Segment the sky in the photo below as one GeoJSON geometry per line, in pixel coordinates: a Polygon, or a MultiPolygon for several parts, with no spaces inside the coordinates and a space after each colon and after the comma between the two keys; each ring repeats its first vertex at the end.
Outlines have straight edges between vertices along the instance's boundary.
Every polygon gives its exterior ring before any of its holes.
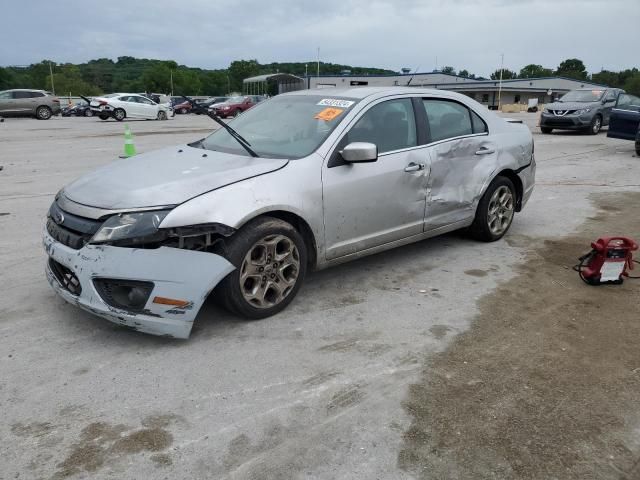
{"type": "Polygon", "coordinates": [[[271,0],[99,0],[2,0],[0,20],[0,65],[25,65],[47,59],[60,63],[82,63],[95,58],[126,56],[174,60],[183,65],[205,68],[225,68],[236,59],[257,59],[260,63],[281,62],[315,62],[319,46],[321,61],[358,66],[378,67],[397,71],[404,67],[422,72],[449,66],[485,76],[499,68],[502,53],[505,67],[516,71],[530,62],[554,69],[565,58],[580,58],[591,72],[640,67],[640,0],[271,0]]]}

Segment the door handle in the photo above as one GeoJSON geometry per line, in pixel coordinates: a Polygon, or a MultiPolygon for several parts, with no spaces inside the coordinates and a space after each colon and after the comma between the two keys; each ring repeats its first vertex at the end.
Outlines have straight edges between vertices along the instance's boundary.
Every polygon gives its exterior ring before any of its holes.
{"type": "Polygon", "coordinates": [[[482,148],[474,153],[477,155],[485,155],[495,153],[495,149],[494,148],[490,148],[482,147],[482,148]]]}
{"type": "Polygon", "coordinates": [[[404,171],[409,173],[417,171],[422,170],[425,168],[425,164],[419,164],[412,162],[411,163],[407,165],[404,169],[404,171]]]}

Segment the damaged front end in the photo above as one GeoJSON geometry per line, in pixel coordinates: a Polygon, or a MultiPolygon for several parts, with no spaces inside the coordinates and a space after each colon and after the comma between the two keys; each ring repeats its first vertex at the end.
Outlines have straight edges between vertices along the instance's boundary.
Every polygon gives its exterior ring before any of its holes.
{"type": "Polygon", "coordinates": [[[165,229],[159,228],[162,220],[170,210],[113,213],[97,218],[83,217],[62,209],[57,198],[49,211],[43,239],[44,247],[49,257],[46,269],[48,281],[56,292],[67,301],[117,324],[147,333],[178,338],[188,338],[195,318],[207,296],[220,281],[235,268],[226,259],[214,252],[220,250],[225,237],[233,234],[233,229],[224,225],[211,224],[165,229]]]}

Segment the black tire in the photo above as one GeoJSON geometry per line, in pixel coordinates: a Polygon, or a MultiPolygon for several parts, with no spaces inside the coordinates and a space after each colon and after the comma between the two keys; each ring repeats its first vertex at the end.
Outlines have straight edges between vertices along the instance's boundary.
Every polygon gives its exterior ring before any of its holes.
{"type": "Polygon", "coordinates": [[[544,127],[540,127],[541,132],[544,134],[548,134],[552,133],[553,129],[554,128],[544,127]]]}
{"type": "Polygon", "coordinates": [[[477,240],[487,242],[492,242],[500,239],[506,234],[512,224],[515,213],[516,198],[516,191],[512,181],[508,177],[498,176],[492,181],[479,202],[473,224],[469,228],[470,235],[477,240]],[[511,202],[510,217],[506,226],[502,231],[496,233],[491,229],[489,217],[489,210],[492,199],[495,192],[505,187],[509,189],[511,196],[511,202]]]}
{"type": "Polygon", "coordinates": [[[84,116],[87,117],[92,117],[93,115],[93,114],[92,110],[88,109],[86,109],[84,113],[84,116]]]}
{"type": "Polygon", "coordinates": [[[602,127],[602,118],[600,114],[594,116],[590,125],[586,131],[589,135],[597,135],[602,127]]]}
{"type": "MultiPolygon", "coordinates": [[[[307,266],[307,251],[305,243],[301,235],[292,225],[279,219],[265,216],[252,220],[244,226],[227,241],[221,254],[237,268],[219,283],[215,293],[218,301],[224,305],[230,311],[244,318],[252,320],[265,318],[273,315],[284,309],[295,297],[305,277],[307,266]],[[294,284],[281,290],[283,298],[271,306],[257,306],[245,298],[243,290],[247,291],[253,288],[266,288],[263,298],[267,300],[267,294],[272,290],[269,284],[276,288],[283,288],[284,283],[279,283],[281,277],[272,270],[271,261],[266,248],[264,250],[265,259],[269,270],[265,270],[257,276],[247,277],[244,285],[241,285],[241,275],[246,256],[255,251],[260,245],[262,241],[271,238],[280,238],[274,248],[276,253],[281,242],[292,242],[287,245],[292,251],[293,259],[296,248],[298,264],[294,284]],[[260,281],[261,286],[256,284],[256,278],[260,281]],[[259,275],[264,275],[260,280],[259,275]]],[[[273,261],[278,262],[275,257],[273,261]]]]}
{"type": "Polygon", "coordinates": [[[46,120],[50,119],[52,115],[52,111],[49,107],[45,106],[39,106],[36,110],[36,118],[40,120],[46,120]]]}
{"type": "Polygon", "coordinates": [[[120,108],[116,108],[113,113],[113,117],[118,121],[123,121],[126,117],[126,111],[120,108]]]}
{"type": "Polygon", "coordinates": [[[100,119],[104,121],[108,120],[110,117],[110,115],[102,113],[100,113],[99,116],[100,119]]]}

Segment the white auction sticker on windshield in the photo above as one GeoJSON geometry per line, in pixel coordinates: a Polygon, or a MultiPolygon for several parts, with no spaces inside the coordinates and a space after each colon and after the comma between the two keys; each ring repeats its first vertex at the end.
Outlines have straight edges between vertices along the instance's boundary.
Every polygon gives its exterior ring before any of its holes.
{"type": "Polygon", "coordinates": [[[317,103],[317,105],[322,106],[334,107],[343,108],[348,108],[354,104],[356,102],[352,101],[337,99],[322,99],[321,101],[317,103]]]}

